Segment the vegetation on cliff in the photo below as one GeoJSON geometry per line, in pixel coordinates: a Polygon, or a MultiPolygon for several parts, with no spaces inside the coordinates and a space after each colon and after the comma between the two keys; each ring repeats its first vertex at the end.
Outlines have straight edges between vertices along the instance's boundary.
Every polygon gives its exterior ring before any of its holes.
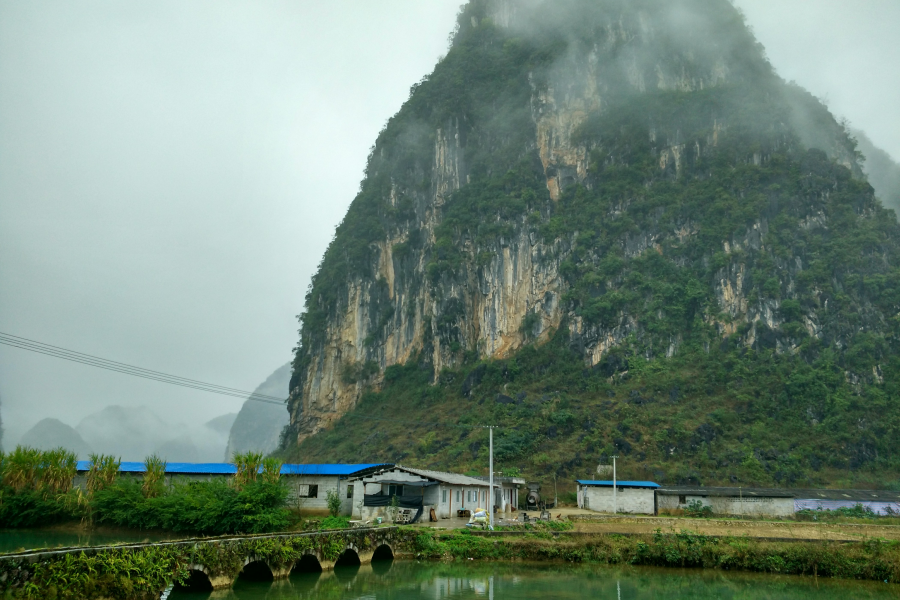
{"type": "Polygon", "coordinates": [[[860,167],[855,140],[816,98],[777,77],[735,8],[723,0],[541,3],[510,17],[503,2],[475,0],[462,9],[451,49],[376,140],[360,191],[335,236],[309,289],[291,383],[292,434],[283,453],[312,460],[387,460],[461,471],[484,468],[486,445],[482,431],[464,425],[498,423],[497,460],[530,476],[589,476],[605,455],[622,455],[622,474],[669,483],[881,486],[899,481],[900,455],[892,441],[900,435],[898,332],[900,308],[900,225],[876,198],[860,167]],[[525,255],[534,269],[522,271],[516,260],[525,255]],[[359,340],[341,332],[351,319],[359,340]]]}

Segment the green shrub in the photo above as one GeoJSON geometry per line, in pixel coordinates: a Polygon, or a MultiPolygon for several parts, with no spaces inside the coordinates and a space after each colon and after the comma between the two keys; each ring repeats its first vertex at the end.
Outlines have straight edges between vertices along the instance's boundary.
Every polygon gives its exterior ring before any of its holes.
{"type": "Polygon", "coordinates": [[[337,517],[341,509],[342,500],[338,491],[336,490],[328,490],[326,493],[326,503],[331,517],[337,517]]]}
{"type": "Polygon", "coordinates": [[[332,515],[322,520],[319,524],[319,529],[323,530],[344,529],[349,528],[349,517],[341,517],[332,515]]]}
{"type": "Polygon", "coordinates": [[[224,481],[176,483],[165,494],[148,498],[143,495],[140,484],[133,480],[125,480],[95,493],[91,503],[95,522],[139,529],[163,529],[178,532],[212,535],[239,533],[260,533],[287,529],[291,524],[291,516],[286,508],[287,490],[283,485],[257,481],[248,483],[239,491],[224,481]]]}
{"type": "Polygon", "coordinates": [[[684,510],[686,516],[696,518],[710,518],[713,514],[711,506],[703,505],[701,501],[697,500],[692,500],[684,510]]]}

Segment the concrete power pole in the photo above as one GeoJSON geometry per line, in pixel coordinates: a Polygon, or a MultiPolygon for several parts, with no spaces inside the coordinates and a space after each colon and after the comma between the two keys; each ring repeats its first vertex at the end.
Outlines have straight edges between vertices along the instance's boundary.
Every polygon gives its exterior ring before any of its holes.
{"type": "Polygon", "coordinates": [[[493,529],[494,521],[494,494],[493,471],[493,438],[492,434],[493,430],[493,426],[489,426],[489,489],[490,487],[488,507],[490,528],[493,529]]]}
{"type": "Polygon", "coordinates": [[[617,512],[617,489],[616,466],[616,459],[619,457],[615,455],[611,457],[613,460],[613,511],[615,515],[617,512]]]}

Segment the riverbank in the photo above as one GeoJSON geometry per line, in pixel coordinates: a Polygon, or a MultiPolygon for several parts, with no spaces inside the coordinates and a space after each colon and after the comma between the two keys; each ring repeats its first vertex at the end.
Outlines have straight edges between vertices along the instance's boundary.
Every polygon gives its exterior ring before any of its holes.
{"type": "Polygon", "coordinates": [[[416,538],[416,548],[419,557],[465,560],[503,560],[558,561],[615,565],[636,565],[687,568],[701,568],[872,580],[894,583],[900,582],[900,541],[874,538],[863,541],[846,542],[823,540],[775,541],[735,536],[721,537],[705,535],[690,531],[664,532],[660,531],[651,535],[573,532],[552,533],[548,531],[525,532],[520,535],[477,535],[464,532],[438,532],[416,538]]]}

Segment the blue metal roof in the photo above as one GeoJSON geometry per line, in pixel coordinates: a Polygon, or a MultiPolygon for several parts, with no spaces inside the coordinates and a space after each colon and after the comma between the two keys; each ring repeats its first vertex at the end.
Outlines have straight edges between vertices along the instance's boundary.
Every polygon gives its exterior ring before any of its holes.
{"type": "MultiPolygon", "coordinates": [[[[653,482],[645,481],[635,481],[617,480],[615,484],[617,488],[619,487],[657,488],[661,486],[653,482]]],[[[611,480],[606,481],[590,480],[576,480],[577,484],[588,486],[602,486],[613,487],[613,481],[611,480]]]]}
{"type": "Polygon", "coordinates": [[[394,466],[389,463],[371,463],[367,464],[284,464],[281,471],[282,475],[330,475],[347,476],[363,470],[378,467],[394,466]]]}
{"type": "MultiPolygon", "coordinates": [[[[367,464],[283,464],[281,470],[281,475],[301,475],[346,476],[370,468],[391,465],[387,464],[369,463],[367,464]]],[[[173,462],[166,465],[166,474],[209,474],[232,475],[236,473],[236,466],[230,463],[183,463],[173,462]]],[[[145,465],[141,462],[122,461],[119,472],[124,473],[145,473],[145,465]]],[[[90,470],[90,461],[77,461],[77,470],[83,472],[90,470]]]]}

